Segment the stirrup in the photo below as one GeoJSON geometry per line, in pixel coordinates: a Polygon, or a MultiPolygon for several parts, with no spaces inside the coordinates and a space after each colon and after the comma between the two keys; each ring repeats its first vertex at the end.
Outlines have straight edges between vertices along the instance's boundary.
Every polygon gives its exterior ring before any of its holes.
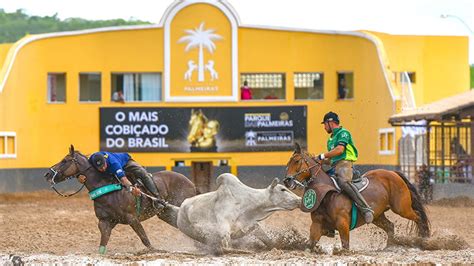
{"type": "Polygon", "coordinates": [[[354,202],[354,203],[358,209],[359,208],[363,213],[368,212],[372,212],[370,213],[374,214],[374,210],[373,212],[372,208],[368,207],[361,206],[358,204],[354,202]]]}

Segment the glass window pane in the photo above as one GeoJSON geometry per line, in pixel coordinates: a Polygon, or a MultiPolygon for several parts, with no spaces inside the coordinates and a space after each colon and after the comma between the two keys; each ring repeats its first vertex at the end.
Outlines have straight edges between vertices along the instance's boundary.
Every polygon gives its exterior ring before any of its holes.
{"type": "Polygon", "coordinates": [[[6,154],[6,150],[5,143],[6,136],[0,136],[0,154],[6,154]]]}
{"type": "Polygon", "coordinates": [[[393,142],[393,132],[388,132],[387,135],[387,150],[390,151],[394,151],[393,142]]]}
{"type": "Polygon", "coordinates": [[[15,148],[15,137],[11,136],[8,136],[7,139],[7,145],[6,149],[7,147],[6,153],[9,154],[14,154],[16,153],[15,148]]]}
{"type": "Polygon", "coordinates": [[[48,73],[47,82],[48,98],[48,102],[65,102],[66,98],[66,82],[65,73],[48,73]]]}
{"type": "Polygon", "coordinates": [[[281,73],[246,73],[241,75],[241,100],[268,100],[285,99],[285,75],[281,73]]]}
{"type": "Polygon", "coordinates": [[[339,73],[337,74],[338,78],[338,83],[337,90],[338,88],[337,95],[338,99],[352,99],[354,96],[354,76],[352,72],[347,72],[345,73],[339,73]]]}
{"type": "Polygon", "coordinates": [[[294,73],[294,77],[295,99],[324,99],[324,74],[319,72],[314,72],[312,73],[294,73]]]}
{"type": "Polygon", "coordinates": [[[141,80],[140,82],[141,86],[140,90],[141,88],[142,101],[148,101],[146,102],[155,101],[160,101],[161,99],[161,75],[152,73],[147,73],[145,74],[141,74],[141,80]]]}
{"type": "Polygon", "coordinates": [[[97,102],[101,101],[101,74],[81,73],[80,76],[80,101],[92,101],[97,102]]]}
{"type": "Polygon", "coordinates": [[[379,145],[380,143],[379,150],[382,151],[386,151],[386,133],[380,133],[379,136],[379,145]]]}
{"type": "Polygon", "coordinates": [[[129,73],[125,74],[112,74],[112,91],[111,100],[118,102],[154,102],[161,101],[162,83],[162,78],[160,73],[129,73]]]}

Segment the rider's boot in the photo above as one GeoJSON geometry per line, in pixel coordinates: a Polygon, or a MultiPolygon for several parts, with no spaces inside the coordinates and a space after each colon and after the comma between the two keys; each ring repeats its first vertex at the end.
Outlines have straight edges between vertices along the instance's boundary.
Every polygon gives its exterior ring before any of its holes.
{"type": "Polygon", "coordinates": [[[159,192],[152,178],[152,174],[148,173],[147,174],[141,177],[141,179],[143,182],[145,186],[152,194],[155,198],[160,199],[158,200],[153,200],[153,206],[157,209],[161,209],[165,207],[165,202],[161,197],[159,192]]]}
{"type": "Polygon", "coordinates": [[[348,182],[343,182],[341,185],[342,190],[354,201],[356,205],[362,213],[367,224],[368,223],[372,223],[372,222],[374,218],[373,211],[369,205],[358,190],[352,183],[348,182]]]}

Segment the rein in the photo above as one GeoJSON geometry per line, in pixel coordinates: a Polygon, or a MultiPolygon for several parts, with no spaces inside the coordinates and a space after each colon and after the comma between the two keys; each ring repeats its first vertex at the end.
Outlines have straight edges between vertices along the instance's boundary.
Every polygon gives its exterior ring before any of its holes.
{"type": "Polygon", "coordinates": [[[308,167],[302,170],[298,171],[298,172],[291,176],[286,177],[285,179],[289,179],[293,181],[297,185],[301,187],[306,188],[311,181],[313,181],[313,180],[321,170],[322,169],[322,165],[315,162],[315,164],[311,166],[306,158],[306,156],[302,156],[302,158],[305,162],[308,167]],[[308,171],[311,173],[310,177],[306,179],[301,182],[296,179],[299,175],[308,171]],[[319,165],[319,167],[315,173],[313,173],[313,168],[319,165]]]}
{"type": "MultiPolygon", "coordinates": [[[[52,183],[51,188],[59,195],[63,197],[70,197],[78,193],[84,188],[85,184],[81,184],[83,185],[75,192],[71,194],[63,194],[56,189],[55,186],[57,184],[54,179],[57,176],[58,172],[52,168],[49,169],[54,173],[54,174],[52,178],[52,183]]],[[[72,160],[76,167],[79,171],[79,173],[74,176],[72,176],[65,178],[62,182],[69,179],[76,178],[77,178],[78,175],[84,175],[84,173],[92,167],[91,165],[84,170],[80,170],[80,165],[75,157],[76,153],[75,153],[73,158],[72,159],[72,160]]]]}

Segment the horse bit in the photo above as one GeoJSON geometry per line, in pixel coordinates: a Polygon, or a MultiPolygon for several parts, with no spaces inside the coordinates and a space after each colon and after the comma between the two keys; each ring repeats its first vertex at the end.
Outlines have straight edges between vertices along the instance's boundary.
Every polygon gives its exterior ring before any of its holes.
{"type": "Polygon", "coordinates": [[[313,180],[313,176],[316,176],[319,172],[321,170],[322,166],[318,169],[316,173],[313,175],[310,170],[318,165],[317,163],[311,166],[308,165],[310,165],[306,158],[303,155],[302,158],[305,162],[308,167],[302,170],[301,170],[293,175],[289,176],[286,176],[283,181],[283,182],[288,181],[294,182],[297,186],[299,186],[303,188],[306,188],[309,183],[313,180]],[[297,176],[307,171],[309,171],[311,175],[310,178],[307,179],[301,182],[296,179],[297,176]]]}

